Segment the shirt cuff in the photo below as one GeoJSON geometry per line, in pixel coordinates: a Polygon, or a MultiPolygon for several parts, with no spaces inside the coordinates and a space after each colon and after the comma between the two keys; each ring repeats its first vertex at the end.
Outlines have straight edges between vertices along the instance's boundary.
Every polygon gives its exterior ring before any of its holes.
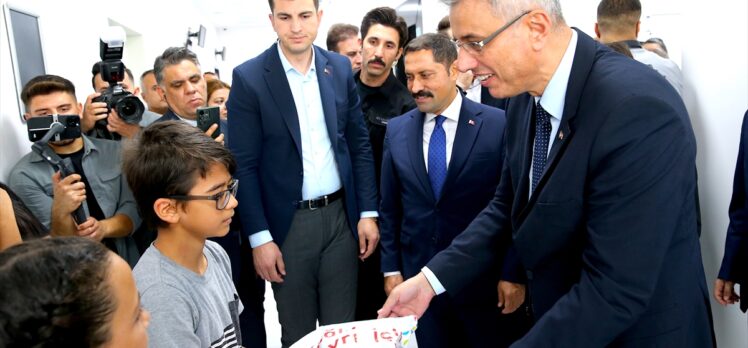
{"type": "Polygon", "coordinates": [[[361,219],[366,218],[377,218],[378,216],[378,212],[376,211],[365,211],[360,213],[360,217],[361,219]]]}
{"type": "Polygon", "coordinates": [[[427,268],[429,267],[423,267],[421,271],[422,271],[430,284],[436,295],[439,295],[445,292],[446,292],[446,290],[430,269],[427,268]]]}
{"type": "Polygon", "coordinates": [[[270,230],[262,230],[264,231],[257,232],[249,236],[249,240],[251,247],[251,248],[255,248],[265,244],[273,241],[273,239],[269,231],[270,230]]]}
{"type": "Polygon", "coordinates": [[[397,271],[392,271],[394,272],[384,272],[384,274],[383,274],[385,278],[391,276],[401,275],[401,272],[397,271]]]}

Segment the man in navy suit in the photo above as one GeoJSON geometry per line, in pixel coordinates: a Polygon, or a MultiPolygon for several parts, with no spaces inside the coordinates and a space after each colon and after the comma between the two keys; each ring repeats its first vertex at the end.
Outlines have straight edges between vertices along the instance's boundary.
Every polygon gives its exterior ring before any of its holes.
{"type": "MultiPolygon", "coordinates": [[[[380,207],[382,270],[385,274],[385,290],[388,294],[396,285],[417,274],[436,253],[448,247],[451,242],[489,202],[499,182],[503,160],[503,134],[506,121],[503,111],[476,103],[461,95],[456,88],[458,73],[456,65],[457,51],[453,41],[441,34],[424,34],[411,41],[405,48],[405,72],[409,88],[419,107],[388,122],[384,149],[380,207]]],[[[437,298],[419,320],[416,334],[420,346],[433,348],[444,347],[505,347],[525,333],[519,325],[525,312],[520,310],[516,318],[502,316],[498,303],[508,313],[514,311],[524,300],[524,284],[500,284],[514,291],[508,300],[496,295],[502,266],[498,264],[484,272],[464,290],[454,296],[437,298]]]]}
{"type": "Polygon", "coordinates": [[[379,315],[421,314],[436,293],[457,293],[496,261],[498,245],[509,235],[527,274],[530,305],[536,321],[528,333],[513,345],[520,347],[556,346],[563,347],[642,347],[646,346],[707,347],[714,345],[708,296],[697,231],[695,158],[696,146],[688,114],[677,92],[652,69],[621,55],[615,54],[583,33],[565,25],[558,1],[525,0],[505,1],[461,0],[450,4],[450,18],[460,51],[457,65],[461,71],[471,70],[496,97],[511,97],[507,111],[506,158],[499,186],[491,202],[449,248],[436,255],[420,273],[393,290],[379,315]]]}
{"type": "Polygon", "coordinates": [[[730,222],[726,237],[725,250],[718,278],[715,282],[714,295],[716,300],[724,306],[740,302],[740,308],[744,313],[748,308],[748,300],[740,301],[740,296],[735,287],[735,283],[745,287],[748,283],[748,163],[745,156],[748,149],[748,110],[743,120],[740,143],[734,179],[732,200],[729,209],[730,222]]]}
{"type": "Polygon", "coordinates": [[[238,163],[236,178],[241,181],[238,212],[251,245],[255,267],[260,277],[272,282],[282,329],[282,345],[287,347],[320,325],[354,320],[356,297],[357,257],[364,259],[371,255],[379,239],[377,223],[377,196],[372,155],[349,62],[345,57],[313,46],[322,14],[316,0],[270,0],[270,20],[280,40],[261,54],[234,69],[232,89],[228,103],[230,147],[238,163]]]}

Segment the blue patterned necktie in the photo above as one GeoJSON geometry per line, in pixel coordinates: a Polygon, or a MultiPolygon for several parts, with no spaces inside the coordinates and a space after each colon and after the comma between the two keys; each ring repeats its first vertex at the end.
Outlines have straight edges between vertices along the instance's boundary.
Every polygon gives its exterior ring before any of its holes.
{"type": "Polygon", "coordinates": [[[547,159],[549,141],[552,127],[550,121],[550,116],[542,107],[539,102],[536,105],[536,114],[535,131],[534,146],[532,164],[532,179],[531,192],[533,192],[539,181],[545,168],[547,159]]]}
{"type": "Polygon", "coordinates": [[[435,118],[435,125],[429,141],[428,154],[428,174],[434,195],[435,199],[438,200],[447,174],[446,155],[446,135],[442,125],[446,118],[446,117],[440,115],[435,118]]]}

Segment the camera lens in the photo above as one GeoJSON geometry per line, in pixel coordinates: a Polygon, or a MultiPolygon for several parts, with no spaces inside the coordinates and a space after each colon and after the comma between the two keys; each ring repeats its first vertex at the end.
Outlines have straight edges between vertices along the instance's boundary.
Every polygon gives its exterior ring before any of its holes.
{"type": "Polygon", "coordinates": [[[140,122],[145,109],[143,103],[136,97],[132,95],[124,96],[116,102],[116,108],[117,112],[121,119],[127,123],[132,124],[136,124],[140,122]]]}

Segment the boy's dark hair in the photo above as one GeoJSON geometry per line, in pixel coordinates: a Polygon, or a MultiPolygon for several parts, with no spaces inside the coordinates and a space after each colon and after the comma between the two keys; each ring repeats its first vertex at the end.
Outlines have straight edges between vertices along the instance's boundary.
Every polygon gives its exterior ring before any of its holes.
{"type": "Polygon", "coordinates": [[[440,33],[449,29],[451,29],[451,25],[450,20],[448,15],[442,18],[439,22],[437,28],[437,32],[440,33]]]}
{"type": "Polygon", "coordinates": [[[641,15],[641,4],[639,0],[602,0],[599,4],[597,10],[597,16],[598,26],[601,31],[614,32],[624,32],[635,26],[639,22],[641,15]]]}
{"type": "Polygon", "coordinates": [[[168,66],[180,64],[183,60],[189,60],[199,67],[200,64],[196,54],[185,47],[169,47],[163,52],[161,56],[158,56],[154,62],[154,68],[153,68],[157,83],[161,85],[164,78],[164,69],[168,66]]]}
{"type": "MultiPolygon", "coordinates": [[[[274,5],[275,1],[273,0],[268,0],[269,5],[271,10],[271,13],[274,13],[274,5]]],[[[316,10],[320,9],[319,8],[319,0],[315,0],[313,2],[316,10]]]]}
{"type": "Polygon", "coordinates": [[[379,7],[368,12],[363,18],[361,26],[361,35],[362,39],[365,39],[371,26],[378,24],[395,29],[399,35],[399,39],[398,48],[402,48],[405,44],[408,38],[407,22],[400,16],[399,17],[394,9],[387,7],[379,7]]]}
{"type": "Polygon", "coordinates": [[[23,88],[21,94],[21,98],[28,112],[29,104],[32,98],[37,96],[50,94],[56,92],[65,92],[70,94],[75,98],[75,88],[72,82],[66,79],[56,75],[40,75],[29,80],[23,88]]]}
{"type": "Polygon", "coordinates": [[[326,41],[327,50],[336,52],[340,53],[338,45],[341,42],[358,36],[358,27],[350,24],[339,23],[332,26],[329,28],[327,36],[326,41]]]}
{"type": "Polygon", "coordinates": [[[229,172],[233,174],[236,164],[230,152],[222,145],[203,133],[200,129],[181,121],[165,121],[154,123],[140,132],[131,143],[126,145],[123,154],[123,170],[139,208],[141,216],[149,228],[165,227],[166,223],[157,216],[153,209],[154,201],[172,195],[187,195],[195,184],[198,175],[204,178],[213,164],[220,164],[226,167],[229,172]]]}
{"type": "Polygon", "coordinates": [[[109,323],[116,308],[115,300],[112,295],[113,290],[107,280],[111,253],[100,243],[81,237],[60,237],[28,241],[10,248],[0,253],[0,304],[0,345],[11,347],[100,347],[111,339],[109,323]]]}
{"type": "Polygon", "coordinates": [[[430,50],[434,58],[434,61],[443,64],[449,73],[451,64],[457,59],[457,51],[456,46],[453,41],[444,34],[436,33],[428,33],[417,37],[408,43],[404,50],[404,57],[409,53],[424,50],[430,50]]]}
{"type": "MultiPolygon", "coordinates": [[[[92,67],[91,71],[92,75],[91,81],[93,89],[95,90],[96,89],[95,82],[95,76],[101,73],[100,63],[102,62],[96,62],[92,67]]],[[[125,68],[125,71],[127,75],[132,82],[133,84],[132,88],[136,88],[134,76],[132,72],[129,68],[125,68]]],[[[103,76],[102,79],[103,81],[103,76]]]]}

